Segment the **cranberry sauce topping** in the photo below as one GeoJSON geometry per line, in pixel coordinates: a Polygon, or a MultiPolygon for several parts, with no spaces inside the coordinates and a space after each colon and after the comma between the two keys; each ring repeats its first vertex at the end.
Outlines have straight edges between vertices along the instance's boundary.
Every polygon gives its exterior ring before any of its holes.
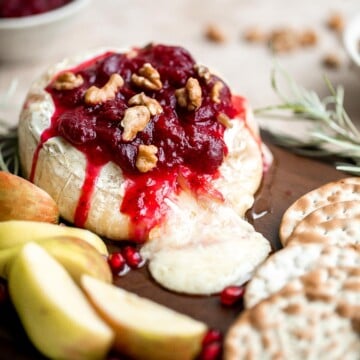
{"type": "Polygon", "coordinates": [[[22,17],[44,13],[55,9],[65,5],[71,2],[73,0],[0,0],[0,18],[13,18],[22,17]]]}
{"type": "MultiPolygon", "coordinates": [[[[150,45],[144,48],[133,50],[126,54],[106,53],[77,67],[59,74],[46,89],[52,96],[56,109],[51,122],[51,128],[45,131],[54,135],[60,135],[85,154],[89,163],[94,164],[96,169],[109,161],[116,163],[122,170],[127,181],[124,201],[120,210],[131,217],[134,227],[134,238],[139,240],[145,238],[148,231],[162,219],[166,210],[163,199],[170,194],[179,190],[179,174],[192,191],[211,193],[210,181],[218,175],[218,170],[227,151],[223,136],[226,124],[219,119],[230,119],[236,116],[243,116],[241,107],[234,106],[230,90],[223,81],[208,72],[207,68],[197,66],[189,53],[184,48],[159,45],[150,45]],[[126,132],[125,118],[136,121],[135,131],[128,136],[126,132]],[[106,89],[106,97],[100,98],[98,89],[106,89]],[[146,122],[140,126],[139,118],[146,122]],[[135,117],[129,114],[133,111],[137,113],[135,117]],[[69,87],[67,81],[76,85],[69,87]]],[[[81,226],[86,221],[78,213],[77,225],[81,226]]],[[[87,188],[92,181],[85,181],[87,188]]],[[[131,123],[130,130],[134,129],[135,124],[131,123]]],[[[82,200],[89,201],[84,195],[82,200]]],[[[99,171],[92,171],[93,175],[99,171]]]]}

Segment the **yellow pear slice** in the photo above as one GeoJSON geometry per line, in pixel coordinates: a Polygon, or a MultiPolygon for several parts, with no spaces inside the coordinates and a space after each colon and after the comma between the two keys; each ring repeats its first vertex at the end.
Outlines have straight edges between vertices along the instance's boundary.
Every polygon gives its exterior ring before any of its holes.
{"type": "Polygon", "coordinates": [[[81,290],[62,266],[42,248],[34,243],[27,243],[19,253],[10,270],[8,286],[11,299],[23,325],[30,339],[38,350],[48,357],[54,359],[79,360],[104,359],[113,343],[113,331],[101,319],[96,313],[81,290]]]}
{"type": "MultiPolygon", "coordinates": [[[[78,238],[65,236],[58,236],[56,237],[52,237],[36,242],[60,263],[64,266],[76,283],[80,284],[80,279],[83,274],[88,274],[106,282],[112,282],[112,273],[105,257],[98,252],[95,248],[86,242],[78,238]]],[[[8,273],[12,263],[25,244],[21,244],[0,251],[0,277],[8,278],[8,273]]]]}
{"type": "Polygon", "coordinates": [[[33,221],[10,220],[6,221],[0,222],[0,250],[13,246],[26,243],[25,242],[42,240],[54,236],[70,236],[79,238],[87,242],[98,250],[102,255],[108,255],[108,250],[103,240],[95,234],[89,231],[84,229],[41,222],[33,221]]]}
{"type": "Polygon", "coordinates": [[[107,284],[85,274],[81,281],[83,289],[99,314],[115,332],[115,349],[138,360],[169,360],[189,360],[195,358],[201,349],[201,343],[207,328],[205,324],[144,298],[138,296],[113,285],[107,284]]]}

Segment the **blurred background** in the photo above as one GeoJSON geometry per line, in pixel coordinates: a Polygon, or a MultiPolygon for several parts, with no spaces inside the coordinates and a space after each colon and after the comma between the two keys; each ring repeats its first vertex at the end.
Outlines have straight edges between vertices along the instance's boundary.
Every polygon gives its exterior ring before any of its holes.
{"type": "MultiPolygon", "coordinates": [[[[27,91],[32,81],[46,70],[48,66],[61,59],[94,48],[108,46],[122,48],[133,45],[141,46],[151,42],[181,45],[187,48],[197,60],[223,75],[234,91],[247,97],[254,108],[276,103],[276,97],[270,86],[270,73],[275,61],[283,67],[301,84],[317,91],[321,94],[327,92],[322,78],[325,72],[335,84],[342,84],[345,88],[346,105],[354,120],[360,118],[360,71],[351,61],[343,46],[342,32],[348,21],[360,11],[360,0],[304,0],[300,1],[278,0],[151,0],[93,0],[72,18],[58,33],[45,41],[41,42],[37,60],[27,61],[21,59],[0,62],[0,94],[4,95],[13,80],[17,80],[17,86],[12,98],[6,98],[6,105],[0,108],[0,117],[16,126],[18,114],[27,91]],[[293,40],[301,35],[303,40],[293,40]]],[[[0,52],[7,51],[1,47],[0,52]]]]}

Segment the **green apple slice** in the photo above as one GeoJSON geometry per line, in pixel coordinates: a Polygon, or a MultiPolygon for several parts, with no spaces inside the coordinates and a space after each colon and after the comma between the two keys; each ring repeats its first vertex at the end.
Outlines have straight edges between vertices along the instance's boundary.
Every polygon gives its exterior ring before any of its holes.
{"type": "MultiPolygon", "coordinates": [[[[68,272],[78,285],[80,283],[80,279],[83,274],[87,274],[106,282],[112,282],[112,273],[105,257],[98,252],[95,248],[86,242],[78,238],[66,236],[55,236],[36,242],[58,261],[68,272]]],[[[10,268],[12,263],[16,258],[18,254],[25,245],[26,244],[21,244],[0,251],[0,277],[7,279],[10,268]]]]}
{"type": "Polygon", "coordinates": [[[83,289],[93,305],[103,319],[113,330],[115,334],[115,349],[138,360],[169,360],[186,360],[195,358],[201,349],[201,343],[207,328],[205,324],[144,298],[138,296],[113,285],[102,282],[88,275],[84,275],[81,281],[83,289]]]}
{"type": "Polygon", "coordinates": [[[84,229],[47,223],[43,222],[19,220],[11,220],[0,222],[0,250],[13,246],[26,243],[30,241],[39,241],[54,236],[70,236],[79,238],[87,242],[98,250],[102,255],[108,255],[108,250],[103,240],[98,236],[90,231],[84,229]]]}
{"type": "Polygon", "coordinates": [[[78,360],[104,359],[113,343],[113,331],[96,313],[81,290],[62,266],[42,248],[34,243],[28,243],[21,250],[12,265],[9,276],[9,293],[21,321],[30,339],[38,350],[48,357],[55,359],[78,360]]]}

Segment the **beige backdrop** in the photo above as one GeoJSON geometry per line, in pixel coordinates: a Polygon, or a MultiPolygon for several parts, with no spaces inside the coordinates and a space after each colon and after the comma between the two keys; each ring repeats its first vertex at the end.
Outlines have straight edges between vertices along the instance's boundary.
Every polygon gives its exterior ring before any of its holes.
{"type": "Polygon", "coordinates": [[[324,70],[335,84],[342,83],[346,91],[346,104],[351,117],[360,120],[360,71],[349,65],[349,59],[342,47],[341,38],[330,32],[325,25],[326,20],[333,11],[340,11],[347,20],[360,11],[360,4],[359,0],[214,0],[93,0],[91,4],[70,24],[58,38],[54,39],[53,52],[36,63],[0,63],[0,94],[8,87],[12,79],[18,79],[17,91],[7,109],[0,109],[0,117],[15,125],[17,121],[18,113],[30,83],[37,76],[51,63],[66,56],[101,46],[109,46],[123,47],[129,45],[143,45],[151,41],[182,45],[188,48],[199,61],[219,71],[237,93],[247,96],[254,108],[276,102],[276,98],[270,87],[270,72],[275,58],[265,45],[250,45],[242,40],[242,34],[250,26],[257,25],[266,31],[283,26],[292,26],[299,31],[308,28],[316,30],[319,35],[319,43],[315,48],[298,50],[290,54],[284,54],[276,56],[278,62],[292,74],[303,85],[313,88],[322,94],[326,92],[322,79],[324,70]],[[216,44],[206,41],[203,36],[204,29],[208,23],[215,23],[227,33],[228,41],[224,44],[216,44]],[[321,65],[321,60],[324,54],[333,51],[337,53],[344,62],[339,70],[326,70],[321,65]]]}

